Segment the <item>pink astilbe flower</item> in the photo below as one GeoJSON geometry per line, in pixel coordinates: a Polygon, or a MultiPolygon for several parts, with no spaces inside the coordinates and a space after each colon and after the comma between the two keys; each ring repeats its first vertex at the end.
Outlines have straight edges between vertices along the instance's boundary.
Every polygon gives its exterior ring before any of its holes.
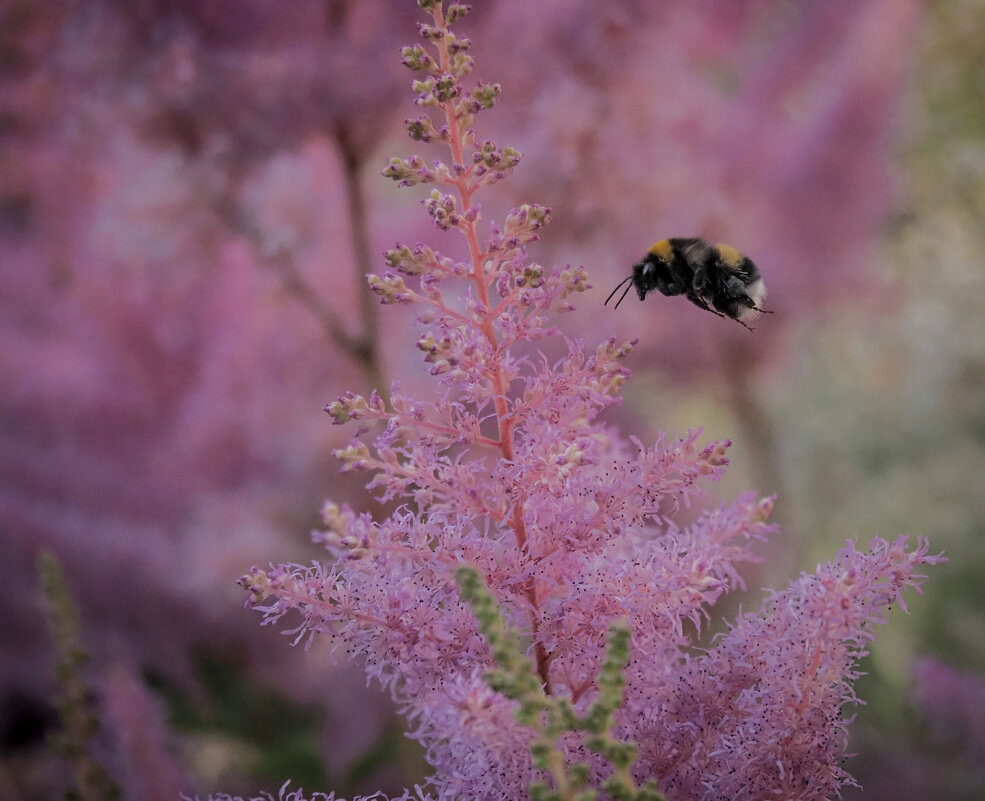
{"type": "Polygon", "coordinates": [[[906,607],[901,594],[906,587],[920,587],[919,565],[938,561],[922,538],[915,550],[907,551],[905,536],[891,543],[876,537],[870,544],[871,553],[859,552],[850,540],[833,561],[820,566],[814,575],[804,574],[786,590],[772,593],[758,615],[745,614],[714,648],[699,657],[688,658],[656,677],[651,664],[630,667],[630,689],[648,688],[645,694],[632,693],[624,711],[628,735],[640,743],[646,772],[659,776],[671,799],[825,799],[837,794],[840,786],[852,779],[837,763],[844,756],[849,720],[841,715],[845,704],[858,704],[853,688],[857,661],[866,654],[865,645],[875,637],[871,624],[886,622],[885,612],[893,603],[906,607]]]}
{"type": "MultiPolygon", "coordinates": [[[[329,501],[322,510],[326,530],[315,533],[334,558],[330,564],[255,569],[241,580],[269,624],[297,611],[296,642],[323,633],[353,657],[399,701],[434,770],[430,788],[439,799],[521,799],[541,776],[529,754],[534,733],[514,718],[516,703],[487,685],[483,675],[494,661],[471,608],[459,595],[454,572],[464,564],[479,571],[510,626],[523,633],[542,690],[584,711],[596,696],[607,633],[617,620],[627,620],[633,636],[624,705],[617,717],[618,735],[639,744],[638,778],[654,778],[671,799],[742,798],[821,799],[849,779],[838,766],[845,743],[844,703],[853,701],[854,666],[884,610],[920,580],[918,565],[936,561],[922,541],[914,551],[876,539],[870,555],[848,546],[835,560],[768,599],[760,615],[745,615],[710,651],[694,656],[695,639],[716,600],[742,583],[738,566],[755,558],[752,547],[772,533],[772,501],[745,494],[681,527],[674,518],[725,470],[728,442],[701,443],[695,430],[679,438],[661,436],[653,445],[620,439],[598,418],[617,401],[632,344],[609,340],[586,352],[581,341],[561,338],[549,315],[571,310],[571,296],[589,287],[583,267],[543,268],[525,251],[551,217],[549,208],[521,205],[483,236],[477,191],[507,176],[521,160],[519,152],[479,138],[472,126],[477,113],[495,104],[499,85],[462,83],[472,70],[468,41],[448,29],[468,8],[420,0],[434,21],[419,28],[430,45],[404,48],[404,63],[425,76],[413,83],[418,105],[430,114],[407,121],[412,139],[448,145],[452,163],[430,162],[419,156],[392,159],[384,174],[403,185],[434,184],[422,203],[438,229],[463,235],[467,257],[446,256],[425,245],[396,244],[386,255],[388,270],[368,282],[384,304],[415,304],[423,331],[416,343],[438,387],[435,399],[417,399],[393,385],[389,402],[348,392],[326,407],[336,423],[357,422],[360,428],[350,446],[336,451],[345,471],[366,470],[381,499],[402,503],[385,521],[329,501]]],[[[588,760],[580,734],[571,733],[562,740],[565,759],[588,760]]],[[[592,760],[598,787],[605,767],[592,760]]]]}

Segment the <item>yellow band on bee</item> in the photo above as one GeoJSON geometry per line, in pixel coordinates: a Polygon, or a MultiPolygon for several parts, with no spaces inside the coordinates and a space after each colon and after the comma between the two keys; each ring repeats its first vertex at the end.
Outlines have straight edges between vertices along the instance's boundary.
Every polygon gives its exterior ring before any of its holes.
{"type": "Polygon", "coordinates": [[[736,249],[726,244],[718,243],[715,246],[724,264],[730,267],[737,267],[741,264],[745,257],[736,249]]]}
{"type": "Polygon", "coordinates": [[[671,245],[669,239],[662,239],[652,245],[648,252],[659,257],[660,258],[669,261],[673,258],[673,250],[671,245]]]}

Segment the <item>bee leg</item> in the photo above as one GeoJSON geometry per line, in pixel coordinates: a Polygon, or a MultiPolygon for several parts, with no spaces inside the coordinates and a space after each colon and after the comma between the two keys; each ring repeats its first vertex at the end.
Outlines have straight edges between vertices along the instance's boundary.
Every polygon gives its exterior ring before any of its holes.
{"type": "Polygon", "coordinates": [[[704,310],[712,313],[720,317],[727,318],[727,315],[710,306],[704,299],[697,295],[688,295],[688,299],[695,305],[704,310]]]}
{"type": "Polygon", "coordinates": [[[663,295],[668,297],[682,294],[685,292],[685,288],[681,285],[662,277],[657,277],[655,284],[656,289],[663,295]]]}
{"type": "Polygon", "coordinates": [[[752,333],[755,329],[736,317],[733,317],[722,312],[712,307],[705,301],[697,295],[689,296],[691,302],[703,309],[723,318],[734,320],[752,333]]]}

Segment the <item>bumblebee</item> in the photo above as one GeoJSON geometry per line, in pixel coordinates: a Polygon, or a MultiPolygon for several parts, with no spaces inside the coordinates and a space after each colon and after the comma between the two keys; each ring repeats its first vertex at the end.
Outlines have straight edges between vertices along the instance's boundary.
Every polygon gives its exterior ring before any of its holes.
{"type": "Polygon", "coordinates": [[[734,248],[720,243],[712,245],[703,239],[675,237],[658,241],[648,251],[641,261],[633,266],[631,275],[619,284],[605,301],[605,306],[625,283],[630,283],[613,308],[618,308],[630,289],[635,288],[641,302],[654,288],[666,296],[685,295],[693,304],[718,316],[732,319],[752,330],[745,321],[763,313],[772,313],[760,306],[767,295],[766,288],[758,269],[752,261],[734,248]]]}

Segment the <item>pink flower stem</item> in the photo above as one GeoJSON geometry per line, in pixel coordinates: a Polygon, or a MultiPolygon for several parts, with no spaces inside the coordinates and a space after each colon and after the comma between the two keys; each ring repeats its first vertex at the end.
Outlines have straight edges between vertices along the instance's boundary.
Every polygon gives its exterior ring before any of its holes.
{"type": "MultiPolygon", "coordinates": [[[[460,226],[466,236],[472,267],[472,279],[476,287],[483,311],[479,321],[480,328],[494,350],[498,352],[499,347],[489,303],[489,286],[485,278],[483,254],[476,229],[476,220],[465,218],[460,226]]],[[[441,103],[448,125],[454,166],[461,165],[465,170],[457,177],[455,184],[465,212],[472,208],[472,197],[478,186],[473,181],[473,168],[465,166],[463,132],[456,114],[454,98],[441,103]]],[[[506,395],[508,387],[502,367],[497,360],[492,369],[491,377],[494,388],[494,403],[499,435],[499,448],[504,459],[510,462],[514,459],[512,430],[514,423],[510,415],[506,395]]],[[[523,588],[530,606],[531,634],[534,643],[535,663],[546,694],[551,695],[549,668],[550,656],[538,636],[538,602],[535,579],[530,577],[523,588]]],[[[509,524],[514,532],[517,548],[521,553],[526,549],[527,537],[521,502],[514,505],[509,524]]],[[[441,69],[447,73],[451,71],[451,61],[446,40],[443,36],[438,42],[441,69]]],[[[435,23],[440,30],[447,30],[441,5],[433,7],[435,23]]]]}

